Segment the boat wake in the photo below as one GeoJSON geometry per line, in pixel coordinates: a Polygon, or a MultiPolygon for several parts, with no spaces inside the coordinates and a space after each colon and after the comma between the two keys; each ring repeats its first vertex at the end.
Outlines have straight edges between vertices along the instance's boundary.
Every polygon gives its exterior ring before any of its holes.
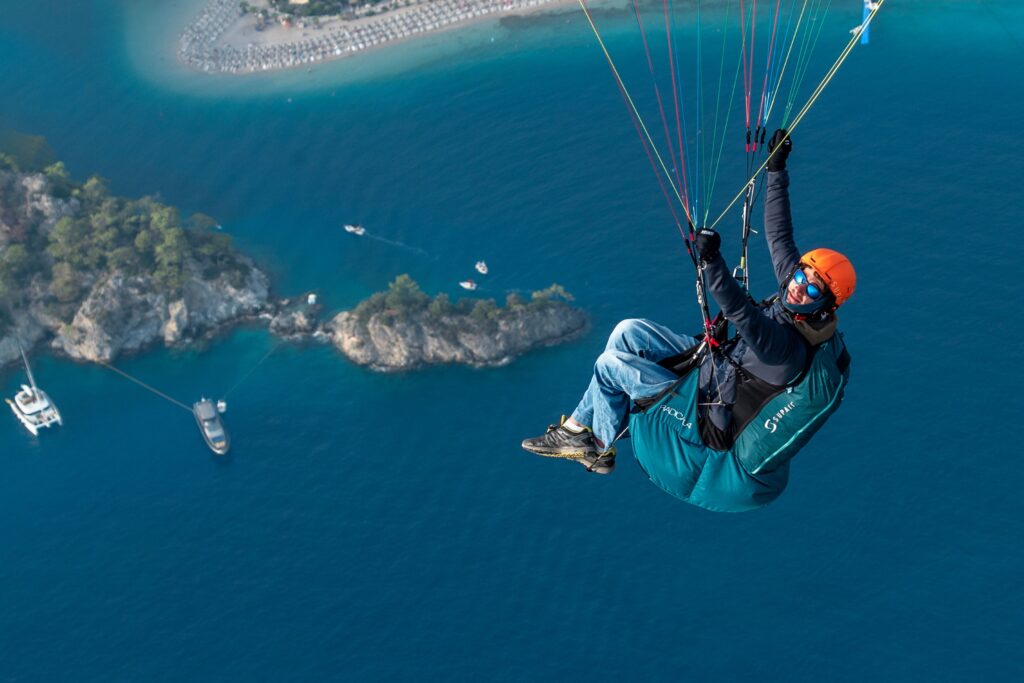
{"type": "Polygon", "coordinates": [[[427,250],[398,241],[389,239],[375,235],[367,233],[365,237],[399,248],[428,257],[432,256],[427,250]]]}

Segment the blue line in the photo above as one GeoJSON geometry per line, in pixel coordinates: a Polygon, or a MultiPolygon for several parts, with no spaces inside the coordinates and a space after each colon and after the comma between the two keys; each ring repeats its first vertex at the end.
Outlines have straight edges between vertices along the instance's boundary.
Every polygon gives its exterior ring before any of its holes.
{"type": "MultiPolygon", "coordinates": [[[[774,62],[769,79],[769,91],[777,94],[780,83],[779,84],[780,73],[783,59],[782,55],[786,50],[782,48],[788,45],[790,33],[792,26],[792,20],[795,8],[796,0],[792,0],[786,26],[785,35],[783,41],[779,44],[780,48],[774,57],[774,62]]],[[[772,98],[769,98],[765,108],[765,117],[764,124],[767,124],[767,112],[771,108],[772,98]]]]}
{"type": "Polygon", "coordinates": [[[869,31],[870,27],[867,23],[868,17],[870,16],[871,10],[869,9],[867,0],[865,0],[863,14],[861,34],[861,39],[860,43],[863,45],[869,44],[869,31]]]}
{"type": "MultiPolygon", "coordinates": [[[[680,148],[686,151],[687,131],[685,109],[682,94],[682,81],[680,69],[680,54],[678,48],[675,18],[674,3],[670,0],[669,5],[671,17],[671,36],[672,50],[675,56],[675,62],[674,66],[676,74],[677,90],[674,94],[679,102],[680,116],[682,127],[683,140],[679,141],[680,148]]],[[[688,171],[692,164],[686,164],[681,161],[683,166],[682,173],[686,175],[688,181],[694,180],[688,171]]],[[[693,199],[689,198],[692,206],[688,207],[692,215],[696,215],[693,205],[693,199]]],[[[690,187],[694,187],[694,182],[689,182],[690,187]]]]}
{"type": "Polygon", "coordinates": [[[701,184],[704,177],[702,158],[703,138],[703,107],[702,48],[701,38],[702,32],[701,5],[699,0],[697,4],[697,37],[696,41],[697,49],[697,84],[696,137],[695,141],[696,153],[696,161],[695,165],[696,173],[696,186],[694,204],[694,215],[699,217],[699,203],[702,197],[701,190],[701,184]]]}

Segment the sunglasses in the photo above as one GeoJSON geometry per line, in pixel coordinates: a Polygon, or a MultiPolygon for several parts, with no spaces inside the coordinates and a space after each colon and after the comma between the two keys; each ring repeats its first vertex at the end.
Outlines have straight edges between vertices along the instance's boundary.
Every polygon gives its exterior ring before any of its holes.
{"type": "Polygon", "coordinates": [[[820,299],[824,293],[822,289],[809,281],[802,268],[797,268],[793,275],[793,279],[796,284],[806,287],[805,288],[806,295],[813,300],[820,299]]]}

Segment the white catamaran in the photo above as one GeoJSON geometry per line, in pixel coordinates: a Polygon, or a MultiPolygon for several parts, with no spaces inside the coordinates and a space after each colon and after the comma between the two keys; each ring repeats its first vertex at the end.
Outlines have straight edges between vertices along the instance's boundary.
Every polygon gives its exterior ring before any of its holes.
{"type": "Polygon", "coordinates": [[[47,394],[36,385],[30,366],[23,349],[18,345],[24,362],[30,385],[21,385],[21,390],[15,395],[14,400],[5,399],[18,419],[32,434],[37,436],[40,429],[49,427],[54,424],[61,425],[62,421],[61,415],[47,394]]]}

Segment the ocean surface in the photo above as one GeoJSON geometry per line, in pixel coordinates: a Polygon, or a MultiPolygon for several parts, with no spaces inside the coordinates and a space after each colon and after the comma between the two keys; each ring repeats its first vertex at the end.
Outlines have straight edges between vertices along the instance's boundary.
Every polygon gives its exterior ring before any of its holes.
{"type": "MultiPolygon", "coordinates": [[[[63,410],[65,427],[34,440],[8,415],[0,418],[0,681],[1024,681],[1024,520],[1019,468],[1022,367],[1020,196],[1024,10],[1017,1],[886,3],[868,46],[856,49],[794,136],[793,201],[801,246],[831,245],[849,254],[860,274],[857,293],[841,314],[854,372],[844,406],[795,461],[788,493],[763,511],[738,515],[711,514],[668,497],[648,482],[624,445],[613,477],[588,476],[578,465],[526,455],[518,444],[573,407],[608,332],[623,317],[648,317],[687,331],[699,327],[691,267],[603,57],[580,12],[483,23],[342,62],[251,78],[184,73],[174,62],[174,38],[197,2],[4,0],[0,25],[0,128],[42,135],[76,178],[101,174],[119,195],[157,194],[172,205],[213,215],[271,274],[281,296],[316,291],[329,310],[344,309],[406,272],[431,293],[451,293],[481,257],[492,267],[479,292],[492,297],[562,283],[592,316],[593,330],[580,341],[530,354],[501,369],[436,368],[396,376],[365,372],[325,346],[281,346],[230,394],[226,423],[234,441],[230,458],[218,461],[203,445],[191,415],[102,368],[35,353],[35,375],[63,410]],[[359,240],[339,228],[360,221],[371,234],[359,240]]],[[[198,349],[152,351],[118,360],[119,367],[184,402],[225,394],[276,344],[260,329],[241,328],[198,349]]],[[[601,15],[609,47],[630,74],[643,77],[645,61],[628,16],[601,15]]],[[[822,50],[859,22],[860,2],[833,2],[822,50]]],[[[755,237],[753,287],[759,295],[773,290],[762,239],[755,237]]],[[[0,390],[10,396],[24,377],[20,367],[0,370],[0,390]]],[[[739,223],[734,211],[720,226],[734,251],[739,223]]],[[[726,169],[718,204],[745,179],[726,169]]]]}

